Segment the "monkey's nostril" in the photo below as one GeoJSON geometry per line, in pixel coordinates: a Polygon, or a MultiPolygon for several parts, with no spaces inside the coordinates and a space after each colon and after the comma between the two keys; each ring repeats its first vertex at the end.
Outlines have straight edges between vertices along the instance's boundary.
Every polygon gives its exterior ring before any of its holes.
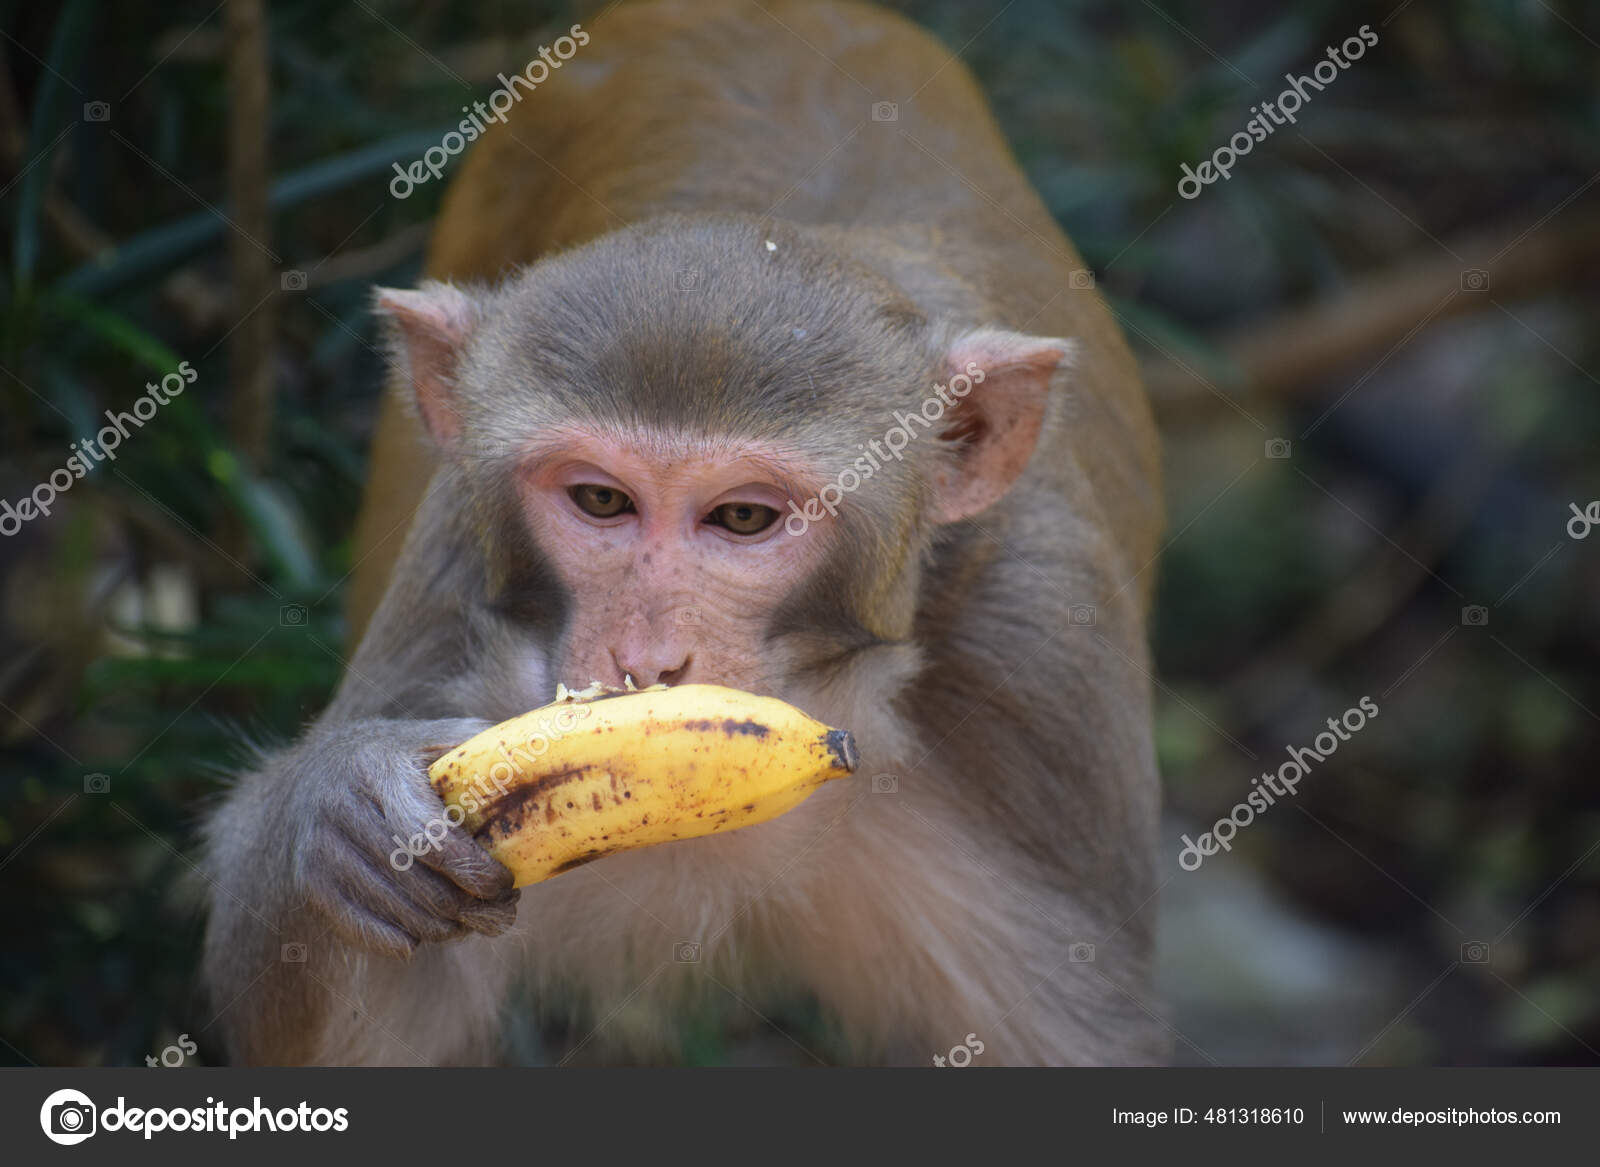
{"type": "Polygon", "coordinates": [[[691,665],[691,658],[685,655],[678,666],[666,669],[658,668],[649,658],[649,653],[619,655],[612,650],[611,659],[616,668],[616,685],[623,685],[630,679],[636,687],[643,688],[658,684],[672,685],[682,683],[687,676],[691,665]]]}

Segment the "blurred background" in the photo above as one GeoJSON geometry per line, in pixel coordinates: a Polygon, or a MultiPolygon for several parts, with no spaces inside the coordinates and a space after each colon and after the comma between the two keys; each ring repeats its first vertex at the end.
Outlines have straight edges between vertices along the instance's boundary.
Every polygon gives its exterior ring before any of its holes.
{"type": "MultiPolygon", "coordinates": [[[[1577,0],[1207,3],[1196,0],[919,0],[899,4],[977,72],[1027,173],[1084,255],[1144,363],[1165,443],[1170,524],[1156,611],[1158,742],[1169,802],[1162,838],[1162,977],[1177,1059],[1185,1063],[1600,1064],[1600,536],[1600,327],[1600,10],[1577,0]],[[1193,873],[1178,864],[1180,849],[1365,696],[1381,713],[1193,873]],[[1181,177],[1365,24],[1378,42],[1194,198],[1178,193],[1181,177]]],[[[418,158],[552,26],[592,19],[598,6],[482,0],[173,0],[160,6],[0,2],[0,499],[14,504],[183,361],[194,382],[41,516],[0,530],[0,1064],[143,1064],[188,1036],[201,1063],[221,1057],[193,976],[201,928],[188,887],[198,814],[251,744],[291,737],[325,702],[342,668],[341,594],[380,378],[367,290],[416,278],[442,182],[390,197],[391,163],[418,158]]],[[[785,1040],[685,1018],[683,1060],[736,1063],[789,1049],[785,1040]]]]}

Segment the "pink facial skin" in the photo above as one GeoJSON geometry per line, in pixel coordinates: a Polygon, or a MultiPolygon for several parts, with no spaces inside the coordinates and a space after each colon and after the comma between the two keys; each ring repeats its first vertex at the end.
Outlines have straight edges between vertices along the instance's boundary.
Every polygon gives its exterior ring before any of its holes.
{"type": "Polygon", "coordinates": [[[522,463],[521,485],[527,519],[572,594],[574,606],[569,636],[555,676],[573,688],[596,680],[620,687],[629,676],[635,685],[710,683],[770,694],[777,680],[764,665],[763,635],[779,602],[819,565],[831,531],[826,520],[795,536],[783,528],[791,499],[802,505],[812,495],[807,468],[791,453],[758,444],[573,430],[544,436],[522,463]],[[715,522],[718,509],[731,503],[771,509],[772,522],[756,534],[738,534],[715,522]],[[586,513],[571,492],[583,486],[620,491],[630,502],[628,509],[608,518],[586,513]]]}

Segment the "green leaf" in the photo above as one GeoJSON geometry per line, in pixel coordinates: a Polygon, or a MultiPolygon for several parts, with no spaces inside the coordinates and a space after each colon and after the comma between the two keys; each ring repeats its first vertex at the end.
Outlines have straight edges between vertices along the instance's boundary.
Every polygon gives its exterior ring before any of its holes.
{"type": "Polygon", "coordinates": [[[207,465],[214,478],[222,484],[270,561],[278,578],[294,590],[308,590],[318,579],[316,555],[308,527],[291,497],[277,484],[263,480],[249,473],[231,450],[219,446],[209,452],[207,465]]]}
{"type": "Polygon", "coordinates": [[[164,374],[176,371],[182,359],[159,338],[149,333],[121,314],[98,306],[79,296],[52,293],[43,303],[44,308],[69,322],[84,325],[116,349],[134,358],[153,372],[164,374]]]}
{"type": "Polygon", "coordinates": [[[65,134],[62,124],[69,86],[64,77],[74,72],[85,42],[90,6],[88,0],[71,0],[58,22],[35,99],[29,134],[29,154],[23,166],[14,235],[14,260],[15,284],[19,292],[30,284],[39,251],[39,218],[45,189],[52,173],[48,158],[65,134]]]}

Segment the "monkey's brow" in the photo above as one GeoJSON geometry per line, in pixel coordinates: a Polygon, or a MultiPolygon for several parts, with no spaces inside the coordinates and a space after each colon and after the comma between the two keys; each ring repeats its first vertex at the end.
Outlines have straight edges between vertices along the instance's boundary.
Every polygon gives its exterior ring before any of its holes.
{"type": "MultiPolygon", "coordinates": [[[[642,459],[669,463],[679,461],[715,461],[726,468],[747,467],[754,473],[770,480],[792,496],[799,497],[821,485],[805,482],[806,476],[795,474],[795,463],[804,456],[797,451],[792,455],[741,448],[741,439],[694,436],[677,437],[659,434],[645,435],[608,434],[603,437],[642,459]]],[[[518,459],[526,469],[535,469],[573,450],[572,440],[579,435],[590,436],[589,431],[570,429],[541,434],[523,447],[518,459]]]]}

